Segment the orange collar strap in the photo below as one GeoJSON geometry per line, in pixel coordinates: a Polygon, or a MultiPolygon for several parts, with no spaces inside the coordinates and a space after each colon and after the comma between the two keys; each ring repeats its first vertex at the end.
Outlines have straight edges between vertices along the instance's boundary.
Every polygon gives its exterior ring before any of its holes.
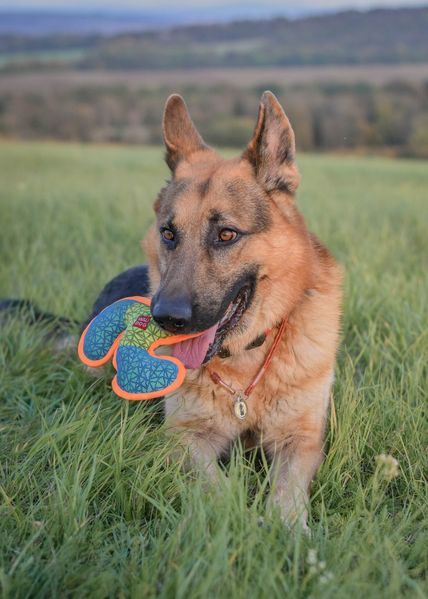
{"type": "MultiPolygon", "coordinates": [[[[251,394],[266,372],[278,348],[281,339],[287,325],[288,319],[286,318],[281,322],[271,347],[262,365],[254,378],[244,391],[245,398],[248,399],[251,394]]],[[[230,393],[235,396],[239,394],[234,388],[223,381],[219,375],[208,366],[207,365],[207,370],[213,382],[220,385],[230,393]]],[[[270,330],[265,333],[268,334],[270,330]]]]}

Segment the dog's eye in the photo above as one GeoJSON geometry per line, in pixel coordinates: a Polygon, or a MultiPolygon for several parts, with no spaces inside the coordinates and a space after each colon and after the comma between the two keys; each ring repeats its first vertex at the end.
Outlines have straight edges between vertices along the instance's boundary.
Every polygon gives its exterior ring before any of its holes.
{"type": "Polygon", "coordinates": [[[161,234],[164,240],[168,242],[170,242],[174,241],[175,237],[174,232],[169,229],[163,229],[161,232],[161,234]]]}
{"type": "Polygon", "coordinates": [[[238,235],[236,231],[229,229],[225,228],[225,229],[220,230],[218,236],[218,241],[221,242],[230,242],[236,239],[237,235],[238,235]]]}

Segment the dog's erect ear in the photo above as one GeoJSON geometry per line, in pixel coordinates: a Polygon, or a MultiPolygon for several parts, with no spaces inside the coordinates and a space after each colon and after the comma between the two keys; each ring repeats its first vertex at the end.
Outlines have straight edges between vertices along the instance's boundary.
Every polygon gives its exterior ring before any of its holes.
{"type": "Polygon", "coordinates": [[[174,171],[178,163],[182,160],[187,158],[196,151],[204,150],[208,148],[201,137],[191,119],[184,101],[182,97],[177,94],[173,94],[167,100],[165,107],[163,119],[163,135],[166,148],[166,161],[170,169],[174,171]]]}
{"type": "Polygon", "coordinates": [[[275,191],[282,191],[293,195],[299,185],[299,175],[295,160],[295,138],[293,130],[289,121],[275,95],[269,91],[265,91],[261,98],[257,122],[253,136],[242,157],[252,164],[259,182],[268,192],[275,191]]]}

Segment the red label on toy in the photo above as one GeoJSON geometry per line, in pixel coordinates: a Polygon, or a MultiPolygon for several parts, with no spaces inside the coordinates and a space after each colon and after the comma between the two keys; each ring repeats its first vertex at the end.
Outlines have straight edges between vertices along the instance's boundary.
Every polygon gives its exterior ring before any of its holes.
{"type": "Polygon", "coordinates": [[[133,326],[141,329],[146,330],[151,320],[151,316],[144,315],[140,315],[137,319],[133,324],[133,326]]]}

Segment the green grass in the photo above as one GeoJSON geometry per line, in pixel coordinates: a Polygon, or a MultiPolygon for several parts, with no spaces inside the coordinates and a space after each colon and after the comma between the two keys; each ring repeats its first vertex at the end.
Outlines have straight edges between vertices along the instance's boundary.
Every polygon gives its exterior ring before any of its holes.
{"type": "MultiPolygon", "coordinates": [[[[428,526],[424,468],[427,456],[426,388],[427,378],[427,207],[428,169],[426,163],[328,156],[301,156],[303,182],[299,202],[313,230],[325,240],[346,268],[343,334],[328,433],[328,455],[313,485],[310,523],[313,533],[311,540],[285,529],[277,517],[264,515],[266,465],[237,447],[217,490],[209,492],[197,478],[165,460],[171,445],[164,435],[159,402],[129,404],[112,395],[108,378],[93,379],[83,371],[73,356],[53,356],[43,337],[44,327],[25,327],[14,321],[1,328],[0,427],[0,582],[3,597],[147,597],[208,598],[215,597],[368,598],[426,597],[428,526]],[[399,460],[399,475],[388,483],[375,459],[382,452],[399,460]]],[[[29,297],[46,310],[84,319],[98,290],[110,276],[142,259],[138,243],[152,217],[150,206],[167,173],[159,149],[12,144],[0,145],[1,182],[0,296],[29,297]]]]}
{"type": "Polygon", "coordinates": [[[61,50],[54,49],[46,50],[37,50],[6,53],[0,54],[0,68],[18,66],[23,63],[29,63],[33,64],[34,62],[41,63],[45,62],[49,63],[54,62],[74,62],[82,58],[85,54],[85,50],[82,48],[66,48],[61,50]]]}

